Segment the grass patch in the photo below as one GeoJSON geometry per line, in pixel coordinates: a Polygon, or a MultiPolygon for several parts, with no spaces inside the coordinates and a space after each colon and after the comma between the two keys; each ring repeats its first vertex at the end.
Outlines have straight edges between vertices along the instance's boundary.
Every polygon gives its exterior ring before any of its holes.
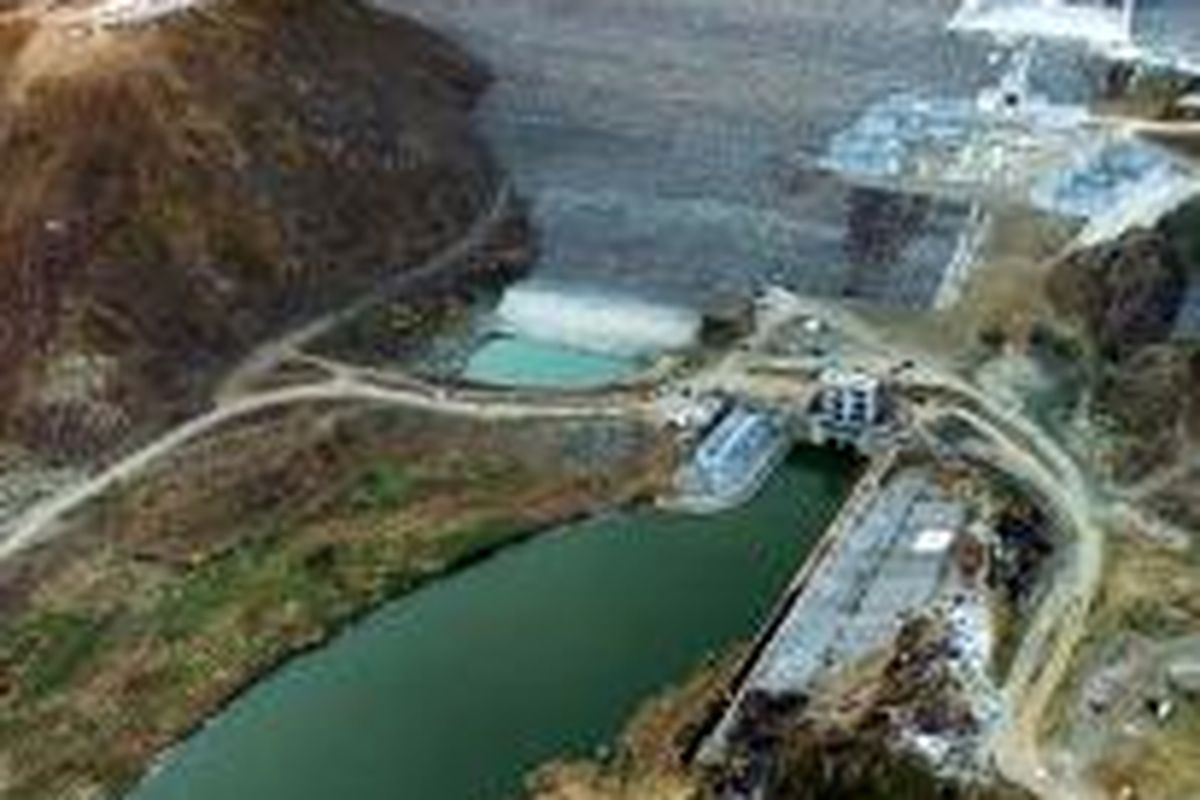
{"type": "MultiPolygon", "coordinates": [[[[383,414],[358,421],[349,431],[330,431],[338,458],[327,458],[324,438],[296,457],[295,469],[305,480],[280,484],[277,469],[257,474],[258,462],[248,458],[247,476],[256,486],[230,481],[228,497],[198,492],[129,547],[118,538],[82,551],[63,550],[61,563],[42,580],[48,588],[70,584],[82,562],[96,578],[68,593],[46,591],[31,598],[21,617],[0,625],[0,757],[11,757],[11,797],[58,798],[77,785],[100,786],[116,796],[146,765],[152,754],[231,698],[235,692],[294,652],[318,645],[362,613],[454,569],[463,569],[531,530],[596,507],[597,498],[616,501],[641,488],[650,451],[618,448],[611,470],[623,466],[636,477],[605,490],[606,471],[578,468],[575,453],[563,453],[573,429],[547,428],[544,441],[526,426],[509,440],[448,427],[441,441],[410,417],[400,417],[390,429],[383,414]],[[207,558],[163,558],[141,546],[143,540],[167,541],[195,509],[203,513],[192,535],[211,534],[207,558]],[[254,520],[247,520],[247,496],[270,498],[270,506],[254,505],[254,520]],[[47,598],[54,598],[53,612],[35,610],[47,598]]],[[[141,491],[109,497],[112,524],[137,524],[141,491]]]]}
{"type": "Polygon", "coordinates": [[[169,588],[157,604],[154,614],[154,628],[160,635],[172,641],[186,638],[202,630],[217,613],[238,599],[245,589],[244,584],[251,579],[263,560],[262,546],[244,545],[223,556],[203,564],[188,573],[183,580],[169,588]]]}
{"type": "Polygon", "coordinates": [[[407,505],[415,496],[418,482],[409,471],[400,465],[388,462],[381,462],[367,467],[361,472],[348,490],[347,503],[352,510],[364,513],[374,513],[395,511],[407,505]]]}
{"type": "Polygon", "coordinates": [[[47,612],[19,622],[0,636],[0,662],[15,669],[23,693],[35,699],[68,685],[96,651],[108,626],[105,620],[78,614],[47,612]]]}
{"type": "Polygon", "coordinates": [[[519,532],[518,526],[510,520],[498,519],[488,519],[447,534],[435,540],[432,544],[434,558],[448,565],[469,561],[489,553],[513,539],[519,532]]]}
{"type": "Polygon", "coordinates": [[[1157,640],[1168,639],[1194,633],[1187,621],[1171,613],[1170,607],[1150,597],[1137,597],[1126,606],[1120,609],[1118,627],[1157,640]]]}

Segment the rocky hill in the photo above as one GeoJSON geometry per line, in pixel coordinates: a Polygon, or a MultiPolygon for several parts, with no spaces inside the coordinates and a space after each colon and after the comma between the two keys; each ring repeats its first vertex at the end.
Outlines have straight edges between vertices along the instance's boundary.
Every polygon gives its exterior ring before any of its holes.
{"type": "Polygon", "coordinates": [[[1092,413],[1102,419],[1113,443],[1108,468],[1120,482],[1137,481],[1188,457],[1200,432],[1200,347],[1193,337],[1176,331],[1190,285],[1200,279],[1200,202],[1192,202],[1165,218],[1152,230],[1134,230],[1119,239],[1076,254],[1056,266],[1048,281],[1049,297],[1062,318],[1075,324],[1086,352],[1092,413]]]}
{"type": "Polygon", "coordinates": [[[471,134],[469,111],[488,76],[454,46],[409,22],[370,10],[354,0],[210,0],[145,22],[104,26],[85,24],[91,2],[66,4],[0,3],[0,346],[0,437],[64,457],[95,456],[134,431],[162,424],[199,403],[217,378],[252,345],[301,316],[338,304],[386,274],[411,266],[458,237],[488,204],[496,183],[487,155],[471,134]]]}

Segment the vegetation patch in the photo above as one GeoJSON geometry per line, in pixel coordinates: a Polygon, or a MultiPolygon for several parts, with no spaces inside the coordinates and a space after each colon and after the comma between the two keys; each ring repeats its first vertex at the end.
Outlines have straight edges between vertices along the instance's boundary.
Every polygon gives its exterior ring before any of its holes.
{"type": "Polygon", "coordinates": [[[317,412],[299,410],[235,427],[225,437],[197,442],[187,452],[100,502],[40,558],[38,579],[12,589],[14,614],[0,630],[0,761],[7,770],[0,794],[6,800],[60,800],[64,797],[114,795],[136,780],[154,756],[227,704],[249,683],[299,650],[316,646],[367,610],[543,526],[644,495],[666,478],[668,459],[656,437],[635,425],[609,422],[524,422],[518,426],[496,426],[418,414],[325,408],[317,412]],[[583,439],[604,450],[604,460],[582,459],[565,443],[583,439]],[[472,451],[471,469],[462,469],[456,452],[472,451]]]}
{"type": "Polygon", "coordinates": [[[21,618],[5,627],[0,634],[0,669],[7,674],[8,692],[15,692],[21,697],[40,698],[68,684],[97,651],[107,627],[107,621],[78,613],[49,611],[21,618]]]}
{"type": "Polygon", "coordinates": [[[394,463],[386,462],[367,466],[361,473],[350,489],[347,505],[356,511],[371,512],[385,512],[397,510],[405,505],[413,497],[418,486],[412,475],[402,466],[394,463]]]}

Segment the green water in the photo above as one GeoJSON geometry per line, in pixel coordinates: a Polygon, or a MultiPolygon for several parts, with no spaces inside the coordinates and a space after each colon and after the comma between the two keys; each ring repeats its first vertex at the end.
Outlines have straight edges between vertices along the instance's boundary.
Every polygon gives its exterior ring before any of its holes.
{"type": "Polygon", "coordinates": [[[781,470],[756,501],[741,510],[707,518],[682,518],[646,511],[595,520],[543,535],[383,608],[322,650],[298,660],[256,688],[185,745],[159,773],[132,795],[132,800],[481,800],[515,796],[527,771],[553,756],[586,755],[613,739],[640,702],[687,676],[703,657],[752,632],[834,512],[850,481],[852,466],[831,453],[803,450],[781,470]]]}
{"type": "Polygon", "coordinates": [[[583,387],[604,385],[629,374],[636,368],[636,363],[628,359],[582,351],[514,336],[492,338],[472,355],[463,373],[464,378],[481,383],[497,385],[541,387],[583,387]]]}

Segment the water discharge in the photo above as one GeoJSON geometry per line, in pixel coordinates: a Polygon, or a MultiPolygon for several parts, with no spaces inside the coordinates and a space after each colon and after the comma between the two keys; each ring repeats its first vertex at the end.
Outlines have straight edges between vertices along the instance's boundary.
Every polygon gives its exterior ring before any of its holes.
{"type": "Polygon", "coordinates": [[[506,292],[496,312],[501,329],[535,340],[564,344],[579,350],[625,356],[645,356],[672,350],[682,350],[694,344],[700,333],[701,315],[693,310],[600,291],[527,284],[513,287],[506,292]]]}

